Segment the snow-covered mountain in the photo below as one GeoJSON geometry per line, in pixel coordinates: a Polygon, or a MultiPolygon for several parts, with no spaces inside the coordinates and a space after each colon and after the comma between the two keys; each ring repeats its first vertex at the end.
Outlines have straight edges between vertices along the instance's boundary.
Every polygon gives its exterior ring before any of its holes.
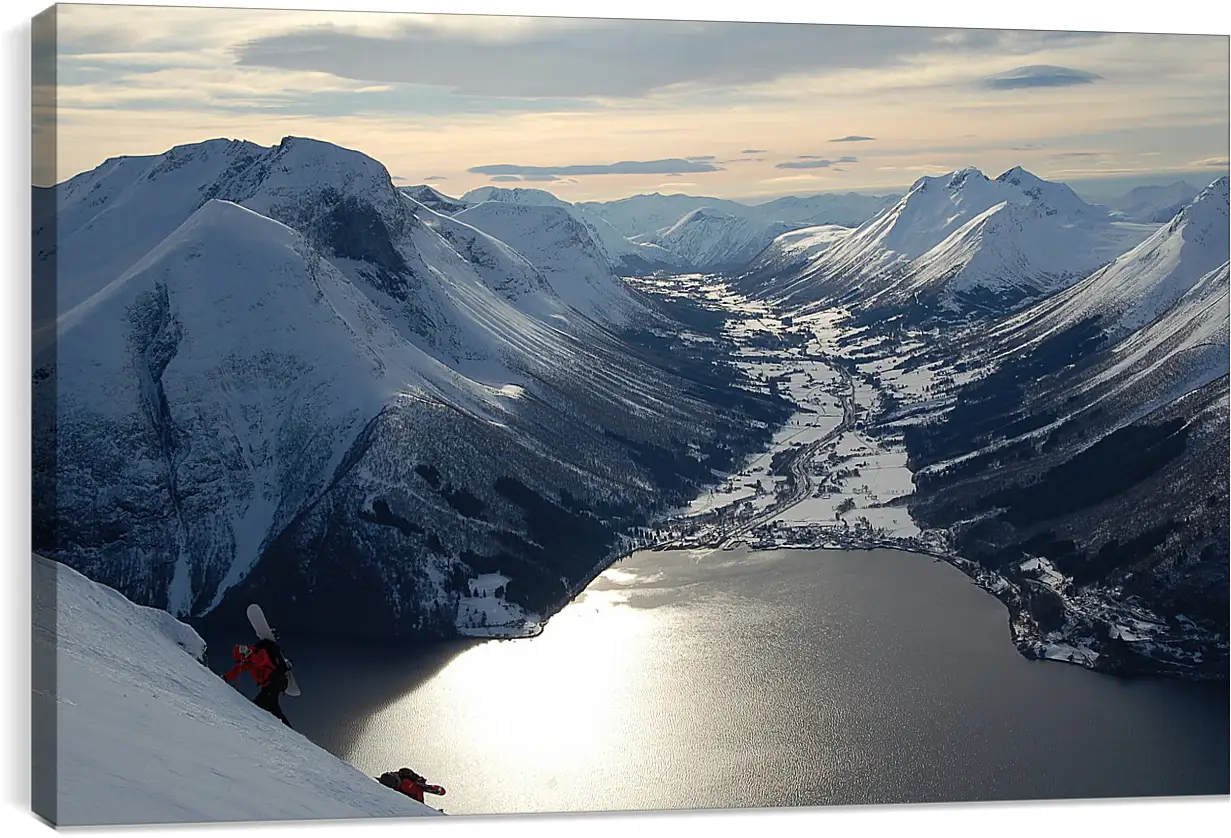
{"type": "Polygon", "coordinates": [[[1213,182],[1150,237],[1086,279],[997,325],[991,334],[997,344],[1006,343],[1013,351],[1075,326],[1088,318],[1099,317],[1099,329],[1114,340],[1138,329],[1163,314],[1202,277],[1227,262],[1229,249],[1228,180],[1225,176],[1213,182]]]}
{"type": "Polygon", "coordinates": [[[466,208],[469,204],[464,200],[455,198],[445,195],[431,186],[426,184],[405,187],[401,187],[400,191],[419,203],[437,212],[445,214],[452,214],[466,208]]]}
{"type": "Polygon", "coordinates": [[[541,188],[485,186],[469,191],[459,199],[450,199],[428,186],[404,187],[402,191],[426,207],[443,214],[454,215],[483,203],[561,208],[585,227],[613,270],[622,275],[661,271],[674,272],[741,268],[784,230],[841,223],[857,225],[891,199],[854,193],[782,198],[758,205],[683,195],[641,195],[615,201],[570,203],[541,188]]]}
{"type": "Polygon", "coordinates": [[[868,311],[920,310],[962,315],[974,311],[1003,311],[1063,288],[1108,262],[1152,233],[1153,227],[1117,222],[1105,209],[1085,203],[1066,186],[1044,181],[1017,167],[992,180],[972,167],[943,176],[920,178],[903,198],[815,258],[807,257],[769,277],[759,272],[744,279],[743,286],[759,295],[791,305],[806,305],[841,300],[868,311]]]}
{"type": "Polygon", "coordinates": [[[639,237],[651,237],[670,228],[688,214],[703,207],[708,207],[717,212],[741,218],[750,207],[732,200],[675,194],[653,193],[604,202],[583,202],[578,205],[604,219],[622,234],[632,239],[639,237]]]}
{"type": "MultiPolygon", "coordinates": [[[[289,138],[272,148],[221,140],[106,163],[57,187],[60,216],[55,245],[60,275],[60,316],[35,336],[36,399],[51,392],[57,414],[34,428],[35,546],[142,603],[224,620],[254,596],[284,612],[283,628],[372,634],[453,633],[467,578],[498,571],[510,579],[505,596],[530,613],[548,609],[617,542],[616,532],[647,511],[686,495],[691,485],[757,442],[784,405],[733,387],[739,374],[696,356],[710,350],[671,340],[626,339],[569,304],[567,263],[534,261],[462,220],[437,214],[395,189],[384,166],[361,154],[312,140],[289,138]]],[[[614,299],[586,297],[592,290],[622,288],[606,268],[588,275],[577,265],[579,300],[598,309],[614,299]]],[[[523,227],[521,245],[542,261],[533,234],[523,227]]],[[[664,317],[643,307],[643,330],[664,317]]],[[[584,229],[560,215],[564,230],[584,229]]]]}
{"type": "Polygon", "coordinates": [[[1110,202],[1110,206],[1124,216],[1127,220],[1145,223],[1166,223],[1198,194],[1199,190],[1183,180],[1168,185],[1136,187],[1114,201],[1110,202]]]}
{"type": "Polygon", "coordinates": [[[853,193],[826,193],[809,196],[787,196],[751,206],[752,212],[762,220],[804,224],[811,226],[838,226],[850,228],[857,227],[896,201],[899,196],[881,196],[853,193]]]}
{"type": "Polygon", "coordinates": [[[840,242],[852,232],[852,228],[835,225],[819,225],[790,231],[777,236],[745,269],[745,284],[753,284],[751,277],[762,277],[764,281],[772,281],[786,271],[799,271],[816,262],[824,252],[840,242]]]}
{"type": "Polygon", "coordinates": [[[594,238],[589,228],[574,217],[565,206],[538,205],[498,201],[483,201],[455,214],[453,220],[473,227],[508,245],[541,272],[557,295],[568,305],[597,321],[618,327],[651,317],[649,309],[613,271],[608,254],[594,238]]]}
{"type": "Polygon", "coordinates": [[[652,242],[680,255],[697,270],[706,271],[736,270],[746,265],[780,235],[792,228],[788,223],[773,221],[767,222],[738,215],[733,215],[708,207],[702,207],[690,212],[669,228],[653,236],[652,242]]]}
{"type": "Polygon", "coordinates": [[[68,567],[36,555],[32,557],[33,593],[32,631],[36,657],[55,664],[54,682],[44,683],[36,666],[33,697],[35,718],[55,726],[55,754],[34,749],[34,810],[57,826],[80,826],[416,816],[439,814],[434,810],[384,786],[283,725],[202,664],[206,645],[195,631],[166,612],[133,604],[113,589],[93,582],[68,567]]]}
{"type": "Polygon", "coordinates": [[[1040,178],[1017,165],[1003,173],[995,180],[999,183],[1015,186],[1030,199],[1032,203],[1047,215],[1058,215],[1069,221],[1080,219],[1108,220],[1109,215],[1108,208],[1088,203],[1079,197],[1067,184],[1047,181],[1040,178]]]}
{"type": "MultiPolygon", "coordinates": [[[[1226,671],[1228,447],[1229,269],[1227,179],[1214,182],[1149,240],[1066,291],[1017,314],[956,336],[963,366],[983,371],[958,392],[944,419],[905,429],[918,489],[911,513],[928,525],[949,528],[961,554],[1001,571],[1029,557],[1044,557],[1094,602],[1123,603],[1130,595],[1174,626],[1176,641],[1151,650],[1152,663],[1125,659],[1115,665],[1141,669],[1226,671]],[[1219,641],[1197,647],[1185,641],[1184,620],[1219,641]]],[[[1087,637],[1100,654],[1123,654],[1109,639],[1119,635],[1079,614],[1066,616],[1052,604],[1035,615],[1070,637],[1087,637]]]]}
{"type": "Polygon", "coordinates": [[[466,192],[462,199],[471,206],[485,202],[529,206],[553,207],[563,210],[587,229],[594,242],[612,269],[625,275],[666,270],[683,270],[691,268],[681,256],[654,244],[633,242],[604,219],[583,206],[569,203],[544,190],[531,188],[507,188],[488,186],[466,192]]]}

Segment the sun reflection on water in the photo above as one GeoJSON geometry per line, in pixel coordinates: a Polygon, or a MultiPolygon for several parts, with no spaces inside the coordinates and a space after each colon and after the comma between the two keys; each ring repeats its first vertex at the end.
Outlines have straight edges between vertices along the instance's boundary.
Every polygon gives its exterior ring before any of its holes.
{"type": "MultiPolygon", "coordinates": [[[[368,731],[400,740],[424,741],[429,735],[426,730],[407,730],[406,719],[416,719],[447,737],[450,751],[481,755],[485,764],[467,779],[471,783],[481,776],[488,778],[489,788],[471,790],[491,805],[500,800],[499,777],[505,772],[537,774],[544,785],[585,776],[599,783],[637,738],[634,698],[647,676],[646,651],[653,615],[627,606],[628,594],[619,590],[588,591],[550,620],[542,634],[529,640],[487,641],[462,653],[425,685],[387,706],[369,721],[368,731]]],[[[417,749],[430,759],[431,747],[417,749]]]]}

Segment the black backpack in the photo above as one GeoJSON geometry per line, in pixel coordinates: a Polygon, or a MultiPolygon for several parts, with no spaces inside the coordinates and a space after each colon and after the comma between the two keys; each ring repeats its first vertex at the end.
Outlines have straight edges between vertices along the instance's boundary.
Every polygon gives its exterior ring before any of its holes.
{"type": "Polygon", "coordinates": [[[289,682],[290,663],[284,655],[279,645],[275,641],[268,639],[260,639],[254,644],[254,648],[261,649],[267,652],[275,666],[275,672],[271,678],[268,686],[280,692],[285,690],[289,682]]]}

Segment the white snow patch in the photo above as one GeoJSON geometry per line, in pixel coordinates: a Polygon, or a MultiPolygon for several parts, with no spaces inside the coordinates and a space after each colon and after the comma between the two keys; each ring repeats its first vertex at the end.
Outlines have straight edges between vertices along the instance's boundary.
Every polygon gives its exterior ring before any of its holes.
{"type": "Polygon", "coordinates": [[[91,581],[63,565],[35,556],[33,624],[35,654],[56,656],[56,695],[35,693],[34,701],[56,701],[57,818],[60,826],[343,818],[434,814],[434,810],[385,787],[307,740],[255,705],[198,661],[206,646],[197,633],[164,611],[135,605],[114,590],[91,581]]]}

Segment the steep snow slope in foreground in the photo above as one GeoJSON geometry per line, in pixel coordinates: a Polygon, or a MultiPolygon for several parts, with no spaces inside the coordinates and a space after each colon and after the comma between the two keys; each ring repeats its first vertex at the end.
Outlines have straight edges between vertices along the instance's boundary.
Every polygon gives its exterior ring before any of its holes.
{"type": "MultiPolygon", "coordinates": [[[[202,655],[205,645],[196,632],[164,611],[135,605],[112,589],[93,582],[61,564],[33,556],[35,654],[57,655],[57,825],[118,824],[429,815],[435,811],[383,786],[287,728],[193,658],[202,655]]],[[[35,701],[53,699],[36,693],[35,701]]]]}

